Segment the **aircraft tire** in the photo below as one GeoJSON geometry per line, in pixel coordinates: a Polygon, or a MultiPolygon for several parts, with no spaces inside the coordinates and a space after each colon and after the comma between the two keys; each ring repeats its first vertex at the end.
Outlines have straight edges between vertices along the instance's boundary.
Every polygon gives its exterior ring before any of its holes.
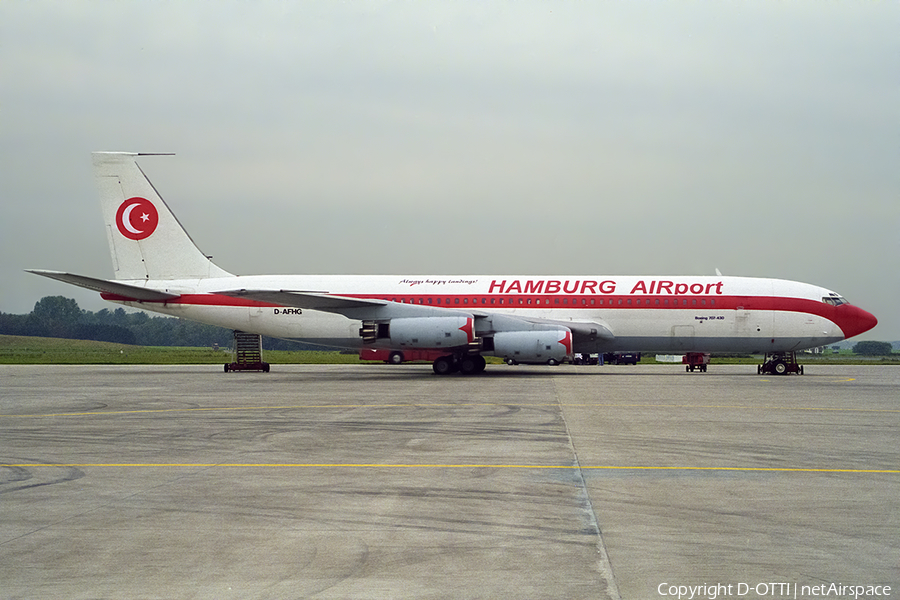
{"type": "Polygon", "coordinates": [[[439,375],[448,375],[454,372],[454,362],[452,356],[443,356],[436,359],[433,364],[433,372],[439,375]]]}
{"type": "Polygon", "coordinates": [[[478,362],[475,357],[471,356],[464,356],[459,362],[459,371],[464,375],[472,375],[478,373],[478,362]]]}

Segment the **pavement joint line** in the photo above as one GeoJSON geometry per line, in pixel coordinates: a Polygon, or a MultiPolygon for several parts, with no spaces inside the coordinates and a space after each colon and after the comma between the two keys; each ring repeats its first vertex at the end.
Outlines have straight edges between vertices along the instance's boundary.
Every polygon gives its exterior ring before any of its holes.
{"type": "Polygon", "coordinates": [[[584,495],[591,520],[596,532],[597,542],[598,562],[597,566],[599,573],[605,584],[606,597],[610,600],[622,600],[616,576],[605,541],[599,517],[595,509],[589,486],[587,484],[584,473],[566,415],[563,403],[560,397],[560,390],[554,379],[553,390],[559,413],[573,457],[573,468],[578,481],[578,486],[584,495]]]}
{"type": "Polygon", "coordinates": [[[709,467],[687,466],[650,466],[628,465],[624,466],[604,465],[559,465],[473,464],[393,464],[371,463],[0,463],[0,467],[16,468],[65,467],[88,468],[92,467],[107,468],[306,468],[326,468],[441,469],[477,468],[563,470],[633,470],[656,471],[711,471],[778,472],[849,473],[869,473],[900,474],[900,469],[869,469],[778,467],[709,467]]]}
{"type": "Polygon", "coordinates": [[[871,409],[818,407],[730,405],[655,404],[565,403],[499,403],[402,403],[380,404],[341,404],[262,406],[240,407],[207,407],[129,410],[38,414],[0,414],[0,418],[10,419],[19,418],[35,418],[118,415],[156,413],[189,412],[213,412],[298,409],[402,408],[416,407],[420,408],[441,407],[495,407],[502,406],[535,407],[626,408],[710,409],[734,409],[759,410],[843,412],[854,413],[900,413],[900,409],[871,409]]]}

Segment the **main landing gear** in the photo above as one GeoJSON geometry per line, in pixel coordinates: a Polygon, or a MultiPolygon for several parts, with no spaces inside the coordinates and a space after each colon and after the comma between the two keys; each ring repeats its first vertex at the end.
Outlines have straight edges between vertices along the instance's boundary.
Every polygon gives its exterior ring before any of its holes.
{"type": "Polygon", "coordinates": [[[796,352],[785,352],[781,353],[766,353],[763,364],[758,366],[758,374],[766,374],[785,375],[793,373],[802,375],[804,373],[803,366],[798,364],[796,360],[796,352]]]}
{"type": "Polygon", "coordinates": [[[452,373],[458,372],[464,375],[472,375],[480,373],[484,371],[486,364],[484,357],[474,354],[467,354],[460,356],[448,355],[442,356],[436,359],[433,364],[433,369],[436,374],[441,375],[448,375],[452,373]]]}

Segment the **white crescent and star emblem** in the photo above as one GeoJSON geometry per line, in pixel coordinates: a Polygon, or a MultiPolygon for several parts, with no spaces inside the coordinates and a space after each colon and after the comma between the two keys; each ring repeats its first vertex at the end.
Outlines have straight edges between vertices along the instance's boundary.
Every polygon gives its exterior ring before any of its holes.
{"type": "Polygon", "coordinates": [[[141,240],[150,236],[155,230],[158,224],[158,214],[154,205],[147,199],[140,197],[132,197],[123,202],[117,212],[116,223],[121,234],[127,238],[133,240],[141,240]]]}

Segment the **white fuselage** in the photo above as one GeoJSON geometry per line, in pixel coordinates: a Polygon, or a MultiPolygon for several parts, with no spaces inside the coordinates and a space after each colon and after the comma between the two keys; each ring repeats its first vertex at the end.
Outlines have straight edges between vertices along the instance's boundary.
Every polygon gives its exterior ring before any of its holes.
{"type": "Polygon", "coordinates": [[[274,289],[421,305],[473,314],[503,314],[563,323],[603,323],[614,336],[576,340],[574,352],[637,351],[674,352],[784,352],[826,345],[849,337],[840,325],[839,307],[822,300],[838,294],[817,286],[784,280],[736,277],[594,276],[297,276],[244,276],[193,280],[127,281],[122,282],[182,294],[178,300],[167,302],[135,302],[105,294],[107,299],[132,306],[215,325],[281,338],[328,346],[358,348],[363,344],[359,334],[361,321],[335,314],[219,295],[217,291],[239,289],[274,289]]]}

